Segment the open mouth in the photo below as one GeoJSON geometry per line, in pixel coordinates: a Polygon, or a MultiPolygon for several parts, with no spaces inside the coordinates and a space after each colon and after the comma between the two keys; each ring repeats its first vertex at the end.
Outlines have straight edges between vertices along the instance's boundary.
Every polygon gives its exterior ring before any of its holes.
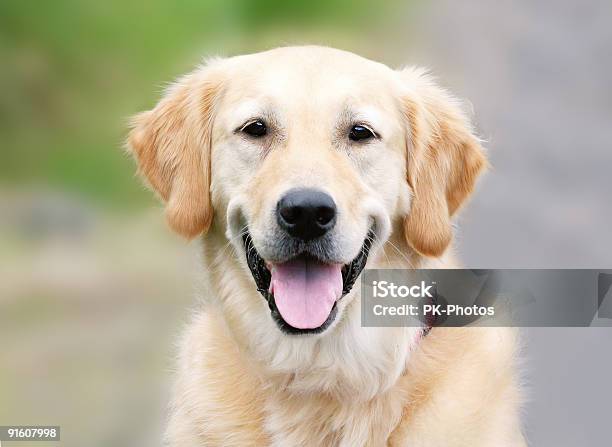
{"type": "Polygon", "coordinates": [[[243,236],[247,262],[258,290],[267,301],[273,318],[282,331],[289,334],[314,334],[322,332],[335,320],[337,313],[337,302],[344,296],[349,293],[366,264],[374,236],[374,232],[370,231],[365,239],[358,255],[348,264],[340,264],[326,263],[307,254],[300,254],[288,261],[277,264],[267,263],[255,249],[250,233],[246,231],[243,236]]]}

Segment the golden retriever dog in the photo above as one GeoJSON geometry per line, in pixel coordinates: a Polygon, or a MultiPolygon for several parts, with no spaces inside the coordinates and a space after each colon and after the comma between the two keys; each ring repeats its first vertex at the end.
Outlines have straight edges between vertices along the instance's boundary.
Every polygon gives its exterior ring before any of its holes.
{"type": "Polygon", "coordinates": [[[453,217],[472,192],[477,177],[487,165],[486,156],[458,102],[434,82],[424,70],[412,68],[396,70],[347,52],[324,47],[308,46],[280,48],[256,54],[211,60],[171,85],[157,106],[134,117],[127,143],[147,184],[163,199],[169,227],[188,238],[200,238],[206,279],[205,302],[182,338],[166,439],[170,447],[223,446],[470,446],[524,446],[519,419],[520,396],[515,368],[516,336],[510,328],[467,328],[361,327],[359,284],[354,284],[363,268],[452,268],[453,217]]]}

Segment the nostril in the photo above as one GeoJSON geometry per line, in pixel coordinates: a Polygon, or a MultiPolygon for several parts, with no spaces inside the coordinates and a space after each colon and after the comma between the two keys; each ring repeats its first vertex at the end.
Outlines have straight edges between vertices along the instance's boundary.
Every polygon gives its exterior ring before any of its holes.
{"type": "Polygon", "coordinates": [[[281,206],[279,212],[282,218],[286,223],[291,225],[296,223],[300,217],[301,211],[300,207],[294,206],[281,206]]]}
{"type": "Polygon", "coordinates": [[[322,206],[317,208],[316,216],[317,223],[322,226],[328,225],[334,219],[335,215],[335,209],[329,206],[322,206]]]}

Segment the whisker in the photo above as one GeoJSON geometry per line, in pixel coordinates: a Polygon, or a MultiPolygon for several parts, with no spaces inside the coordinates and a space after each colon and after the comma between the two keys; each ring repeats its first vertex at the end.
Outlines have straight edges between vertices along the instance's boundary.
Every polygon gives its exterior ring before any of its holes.
{"type": "Polygon", "coordinates": [[[407,257],[405,253],[404,253],[394,244],[390,241],[388,240],[386,243],[390,245],[403,259],[403,260],[407,262],[410,268],[414,268],[414,266],[412,260],[407,257]]]}

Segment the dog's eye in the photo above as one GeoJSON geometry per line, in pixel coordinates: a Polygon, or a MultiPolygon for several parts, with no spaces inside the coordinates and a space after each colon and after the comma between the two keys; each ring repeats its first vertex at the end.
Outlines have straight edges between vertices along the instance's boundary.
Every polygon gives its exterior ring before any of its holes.
{"type": "Polygon", "coordinates": [[[267,134],[267,128],[264,122],[258,120],[249,123],[242,128],[241,131],[253,137],[261,137],[267,134]]]}
{"type": "Polygon", "coordinates": [[[376,136],[373,131],[366,127],[362,125],[354,125],[351,129],[349,133],[349,138],[354,141],[359,141],[366,140],[372,138],[376,136]]]}

